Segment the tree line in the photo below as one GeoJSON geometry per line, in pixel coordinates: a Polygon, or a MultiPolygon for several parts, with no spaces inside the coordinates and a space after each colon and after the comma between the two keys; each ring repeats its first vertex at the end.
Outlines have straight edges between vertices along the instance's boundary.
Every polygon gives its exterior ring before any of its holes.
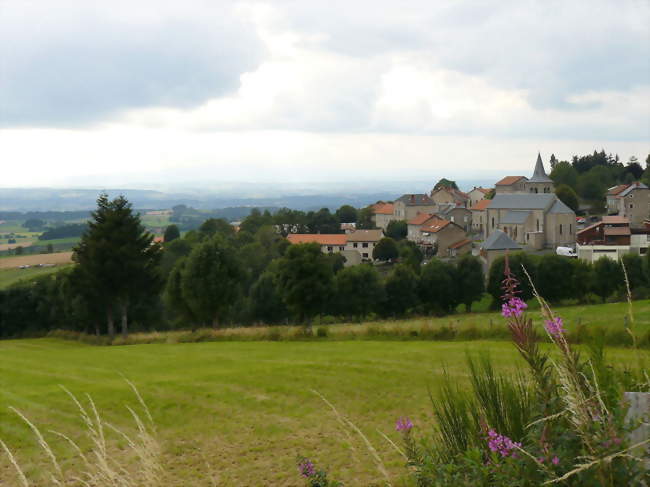
{"type": "MultiPolygon", "coordinates": [[[[15,285],[0,292],[0,337],[42,334],[54,328],[114,336],[118,331],[187,328],[296,323],[309,324],[319,317],[328,316],[330,320],[362,320],[372,316],[387,318],[429,314],[442,315],[456,312],[462,304],[467,311],[488,292],[496,307],[500,300],[504,260],[496,259],[485,279],[481,260],[466,254],[453,263],[434,258],[423,266],[421,252],[413,243],[385,238],[383,247],[388,247],[393,264],[380,266],[369,264],[345,267],[343,255],[322,253],[318,244],[291,245],[264,213],[252,212],[237,231],[226,220],[212,219],[182,236],[170,227],[164,245],[155,244],[126,200],[121,197],[111,201],[103,194],[79,245],[75,249],[76,267],[15,285]]],[[[555,255],[535,256],[523,253],[512,253],[509,264],[521,281],[524,299],[531,299],[532,292],[522,268],[527,270],[540,293],[551,302],[570,300],[582,302],[602,301],[625,293],[623,269],[616,261],[601,258],[595,265],[555,255]]],[[[628,255],[624,259],[632,294],[640,298],[650,296],[650,258],[628,255]]]]}

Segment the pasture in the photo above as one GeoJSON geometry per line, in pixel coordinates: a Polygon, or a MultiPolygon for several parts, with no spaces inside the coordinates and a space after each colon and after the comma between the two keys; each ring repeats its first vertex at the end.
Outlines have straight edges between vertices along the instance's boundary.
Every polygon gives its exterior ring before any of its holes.
{"type": "MultiPolygon", "coordinates": [[[[523,365],[510,342],[464,342],[334,341],[310,342],[229,342],[162,344],[102,347],[51,339],[0,341],[0,437],[13,451],[31,479],[37,479],[47,463],[28,427],[7,407],[14,406],[39,425],[66,469],[72,467],[70,449],[47,430],[58,430],[83,443],[81,422],[74,404],[57,385],[62,384],[81,399],[88,392],[105,420],[132,433],[134,429],[125,404],[138,408],[137,401],[121,374],[135,383],[149,406],[157,428],[166,470],[163,485],[176,486],[304,486],[296,471],[295,456],[306,455],[348,485],[383,485],[383,479],[363,442],[353,430],[341,428],[333,411],[311,391],[316,389],[362,430],[380,454],[394,486],[405,485],[403,462],[378,431],[399,443],[394,427],[396,417],[408,415],[419,429],[431,423],[428,387],[434,394],[444,369],[461,384],[466,383],[465,352],[489,351],[501,368],[514,371],[523,365]]],[[[636,365],[650,358],[650,353],[610,348],[609,357],[619,364],[636,365]]],[[[6,456],[0,457],[0,485],[17,485],[6,456]]],[[[125,442],[113,437],[111,442],[118,456],[125,442]]]]}
{"type": "Polygon", "coordinates": [[[3,269],[17,268],[23,265],[30,265],[30,266],[42,264],[70,264],[72,261],[72,251],[68,252],[64,252],[47,254],[33,254],[17,256],[11,256],[0,259],[0,270],[3,269]]]}

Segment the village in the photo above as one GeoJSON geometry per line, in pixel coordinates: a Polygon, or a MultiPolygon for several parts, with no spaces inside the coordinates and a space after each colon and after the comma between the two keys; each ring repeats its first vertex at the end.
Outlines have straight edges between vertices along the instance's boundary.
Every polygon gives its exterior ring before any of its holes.
{"type": "Polygon", "coordinates": [[[510,251],[523,251],[540,254],[553,252],[571,258],[579,258],[593,263],[602,256],[617,260],[627,254],[646,255],[650,242],[650,188],[638,181],[609,188],[607,192],[607,215],[579,217],[555,193],[555,184],[547,174],[540,154],[538,154],[531,177],[521,176],[506,176],[495,183],[494,188],[475,187],[466,193],[450,185],[440,185],[427,194],[405,194],[391,202],[379,202],[371,206],[376,230],[356,229],[354,223],[341,223],[342,234],[289,234],[287,238],[292,243],[318,243],[324,253],[341,253],[346,259],[346,266],[373,260],[373,251],[392,222],[402,221],[407,225],[406,239],[418,246],[426,258],[453,259],[469,252],[480,257],[486,270],[496,258],[510,251]]]}

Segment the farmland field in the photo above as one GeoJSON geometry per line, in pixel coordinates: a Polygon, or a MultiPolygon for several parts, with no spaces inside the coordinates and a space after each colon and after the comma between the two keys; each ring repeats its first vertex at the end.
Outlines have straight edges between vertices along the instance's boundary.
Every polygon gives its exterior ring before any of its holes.
{"type": "Polygon", "coordinates": [[[68,266],[63,264],[52,267],[33,267],[28,269],[10,268],[0,268],[0,289],[3,289],[23,280],[28,280],[40,276],[57,272],[68,266]]]}
{"type": "MultiPolygon", "coordinates": [[[[57,384],[62,384],[80,397],[89,392],[106,421],[133,432],[125,404],[138,405],[121,374],[135,382],[149,406],[157,425],[167,475],[163,486],[211,485],[211,475],[219,486],[305,485],[296,473],[295,458],[300,453],[329,468],[334,476],[349,485],[383,485],[382,479],[361,440],[351,431],[342,431],[333,412],[310,389],[319,391],[366,434],[382,456],[394,486],[404,485],[402,461],[376,430],[398,441],[393,422],[398,416],[409,415],[417,427],[425,427],[431,422],[427,386],[435,392],[444,365],[451,376],[464,384],[467,379],[464,363],[465,351],[488,350],[504,369],[514,370],[522,364],[510,343],[479,341],[462,343],[436,342],[352,341],[330,342],[234,342],[97,347],[52,339],[0,341],[0,438],[7,443],[33,480],[47,464],[27,426],[7,409],[14,405],[44,430],[55,429],[83,442],[80,421],[73,404],[57,384]],[[350,449],[346,435],[351,433],[355,450],[350,449]]],[[[629,350],[609,349],[609,356],[620,364],[638,363],[639,357],[650,358],[646,351],[637,356],[629,350]]],[[[70,468],[69,449],[54,441],[52,434],[44,433],[64,462],[64,468],[70,468]]],[[[11,479],[12,472],[5,457],[0,457],[0,478],[11,479]]]]}
{"type": "Polygon", "coordinates": [[[72,262],[72,252],[59,252],[61,253],[43,254],[38,254],[17,256],[5,257],[0,260],[0,269],[16,268],[22,265],[54,264],[68,264],[72,262]]]}

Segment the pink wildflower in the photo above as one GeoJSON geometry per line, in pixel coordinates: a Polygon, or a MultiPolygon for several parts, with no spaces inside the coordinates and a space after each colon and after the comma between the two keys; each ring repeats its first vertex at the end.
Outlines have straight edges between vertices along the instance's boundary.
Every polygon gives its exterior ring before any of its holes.
{"type": "Polygon", "coordinates": [[[549,334],[554,337],[558,337],[564,333],[565,331],[561,317],[556,317],[551,320],[546,320],[545,327],[549,334]]]}
{"type": "Polygon", "coordinates": [[[554,456],[551,461],[554,465],[558,465],[560,462],[559,458],[556,456],[554,456]]]}
{"type": "Polygon", "coordinates": [[[411,421],[408,417],[403,417],[405,418],[399,418],[396,423],[396,430],[399,431],[403,431],[407,432],[411,430],[413,427],[413,425],[411,421]]]}
{"type": "Polygon", "coordinates": [[[507,318],[510,317],[519,317],[527,307],[527,305],[524,301],[517,297],[512,297],[502,304],[502,315],[507,318]]]}
{"type": "Polygon", "coordinates": [[[488,430],[488,436],[487,440],[489,449],[493,452],[498,452],[502,457],[515,456],[515,449],[521,447],[521,442],[514,442],[505,435],[501,435],[492,429],[488,430]]]}
{"type": "Polygon", "coordinates": [[[313,463],[309,460],[308,459],[304,459],[303,461],[299,463],[298,468],[301,475],[306,478],[312,477],[315,473],[315,468],[313,463]]]}

